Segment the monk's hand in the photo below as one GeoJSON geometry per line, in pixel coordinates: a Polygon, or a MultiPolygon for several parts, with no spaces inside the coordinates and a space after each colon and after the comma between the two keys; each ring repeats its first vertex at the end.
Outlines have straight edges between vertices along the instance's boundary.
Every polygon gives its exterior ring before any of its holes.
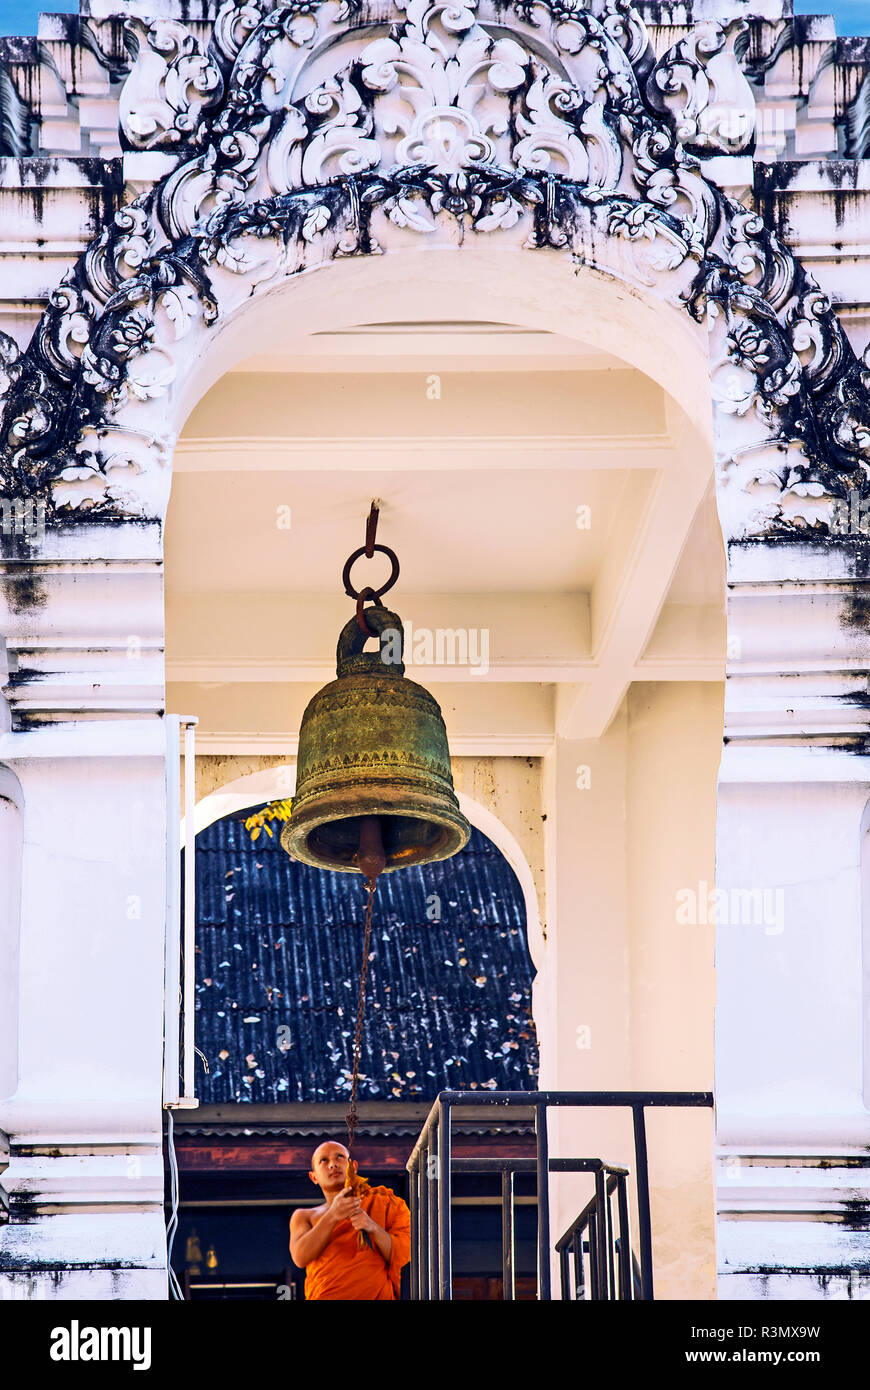
{"type": "Polygon", "coordinates": [[[353,1220],[361,1211],[361,1204],[351,1188],[345,1188],[333,1201],[331,1207],[331,1214],[336,1222],[346,1219],[353,1220]]]}
{"type": "Polygon", "coordinates": [[[370,1232],[376,1229],[376,1224],[366,1211],[361,1209],[350,1217],[351,1224],[355,1230],[370,1232]]]}

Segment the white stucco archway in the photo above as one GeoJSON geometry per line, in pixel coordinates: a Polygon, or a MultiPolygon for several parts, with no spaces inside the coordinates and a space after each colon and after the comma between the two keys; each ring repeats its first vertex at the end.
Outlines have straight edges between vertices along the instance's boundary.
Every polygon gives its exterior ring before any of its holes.
{"type": "MultiPolygon", "coordinates": [[[[154,77],[174,88],[175,31],[149,30],[125,94],[123,128],[134,146],[147,127],[149,147],[178,143],[178,130],[197,130],[171,170],[120,213],[65,279],[22,360],[11,362],[13,382],[0,434],[0,455],[10,485],[46,496],[55,515],[163,519],[169,491],[168,464],[187,410],[232,357],[249,304],[329,266],[334,277],[320,299],[338,298],[343,262],[383,257],[397,280],[430,276],[432,248],[448,244],[459,252],[447,281],[471,284],[462,256],[484,244],[562,263],[561,299],[579,316],[596,295],[587,276],[581,296],[568,293],[569,277],[582,265],[610,282],[610,297],[597,303],[597,327],[639,328],[626,302],[647,300],[660,327],[676,316],[693,336],[707,320],[707,383],[691,400],[702,415],[712,402],[720,504],[726,536],[757,535],[825,522],[832,498],[863,485],[869,405],[863,370],[824,294],[760,219],[724,197],[695,156],[740,150],[751,137],[752,94],[733,53],[741,25],[710,24],[702,46],[679,45],[656,62],[639,16],[594,0],[581,11],[531,13],[519,5],[505,27],[503,6],[480,0],[458,8],[412,0],[390,16],[363,3],[350,23],[345,12],[226,15],[197,82],[168,114],[151,109],[154,77]],[[399,265],[410,250],[419,258],[412,276],[399,265]],[[413,100],[398,75],[413,73],[413,100]]],[[[622,352],[680,395],[679,373],[647,351],[654,334],[640,329],[640,355],[629,341],[622,352]]]]}
{"type": "Polygon", "coordinates": [[[263,350],[263,344],[280,345],[291,323],[294,335],[302,336],[380,320],[466,319],[517,324],[596,345],[655,380],[682,408],[704,438],[712,440],[707,332],[675,305],[603,268],[579,263],[559,251],[543,251],[533,256],[518,244],[489,244],[482,238],[459,245],[447,238],[424,241],[408,236],[386,256],[326,260],[295,277],[268,279],[235,304],[206,346],[193,344],[178,364],[179,387],[161,407],[168,434],[178,437],[192,409],[216,381],[243,359],[263,350]]]}

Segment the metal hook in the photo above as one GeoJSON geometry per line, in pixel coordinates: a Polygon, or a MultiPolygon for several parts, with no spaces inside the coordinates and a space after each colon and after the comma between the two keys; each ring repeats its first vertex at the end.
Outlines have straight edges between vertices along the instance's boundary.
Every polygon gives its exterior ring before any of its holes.
{"type": "Polygon", "coordinates": [[[366,558],[372,558],[374,553],[375,544],[379,513],[379,499],[372,499],[370,511],[366,526],[365,552],[366,558]]]}

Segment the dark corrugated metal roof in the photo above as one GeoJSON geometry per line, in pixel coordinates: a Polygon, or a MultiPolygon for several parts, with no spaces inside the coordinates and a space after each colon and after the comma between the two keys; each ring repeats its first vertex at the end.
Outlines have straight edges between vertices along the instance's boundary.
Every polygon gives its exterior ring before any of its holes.
{"type": "MultiPolygon", "coordinates": [[[[348,1097],[362,940],[364,889],[360,876],[320,871],[291,860],[280,847],[278,835],[252,843],[243,823],[247,810],[212,824],[197,837],[197,995],[196,1044],[209,1060],[209,1074],[198,1073],[197,1092],[205,1103],[335,1101],[348,1097]]],[[[360,1100],[428,1100],[447,1088],[535,1089],[539,1059],[530,1008],[533,971],[528,951],[523,896],[513,871],[493,844],[475,829],[467,847],[450,860],[382,876],[376,894],[359,1091],[360,1100]],[[438,900],[440,920],[430,920],[438,900]]]]}

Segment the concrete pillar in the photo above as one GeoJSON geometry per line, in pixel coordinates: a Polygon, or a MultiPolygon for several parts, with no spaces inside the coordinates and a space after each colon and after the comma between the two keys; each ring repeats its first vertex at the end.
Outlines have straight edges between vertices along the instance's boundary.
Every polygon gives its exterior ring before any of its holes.
{"type": "Polygon", "coordinates": [[[867,671],[870,653],[860,555],[846,542],[732,544],[730,562],[729,672],[726,697],[726,745],[720,778],[717,844],[717,1006],[718,1194],[721,1298],[867,1297],[870,1248],[867,1163],[870,1123],[863,1087],[867,1031],[865,845],[870,778],[865,748],[868,729],[867,671]]]}
{"type": "Polygon", "coordinates": [[[107,1298],[164,1298],[166,1291],[161,1120],[166,813],[162,670],[162,575],[156,560],[157,528],[131,526],[50,535],[23,584],[23,567],[8,566],[3,577],[4,627],[16,669],[7,686],[14,730],[0,735],[0,801],[4,886],[0,935],[18,1009],[0,1024],[7,1043],[0,1090],[0,1128],[8,1139],[8,1165],[0,1178],[8,1217],[0,1228],[0,1297],[107,1298]]]}

